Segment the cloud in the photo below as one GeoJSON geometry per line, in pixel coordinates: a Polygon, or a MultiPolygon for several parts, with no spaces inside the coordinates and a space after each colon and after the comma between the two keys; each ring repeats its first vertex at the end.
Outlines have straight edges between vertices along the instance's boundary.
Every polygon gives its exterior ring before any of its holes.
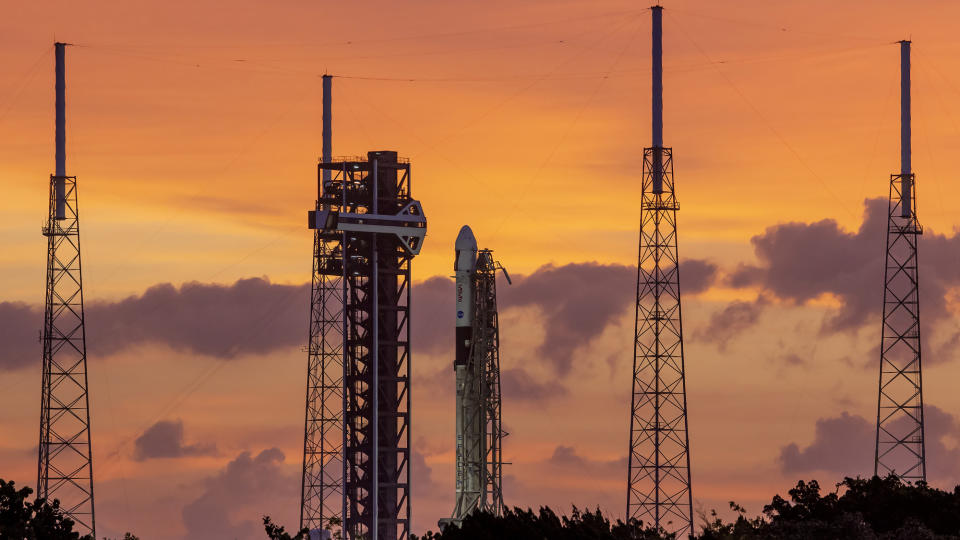
{"type": "MultiPolygon", "coordinates": [[[[586,345],[619,319],[634,303],[636,283],[636,266],[589,262],[568,264],[563,266],[545,265],[528,275],[513,275],[513,286],[498,280],[498,307],[501,311],[521,307],[537,307],[540,311],[545,337],[537,353],[562,375],[569,374],[576,349],[586,345]]],[[[414,292],[413,332],[417,349],[435,353],[448,349],[452,343],[453,327],[453,280],[443,277],[433,277],[417,285],[414,292]]],[[[681,263],[683,291],[691,295],[702,292],[716,281],[717,265],[704,260],[690,259],[681,263]]]]}
{"type": "Polygon", "coordinates": [[[695,338],[708,342],[717,344],[720,350],[724,351],[729,341],[753,326],[759,319],[768,302],[765,297],[759,296],[755,301],[734,301],[718,311],[712,314],[708,323],[704,328],[695,333],[695,338]]]}
{"type": "Polygon", "coordinates": [[[603,476],[625,474],[627,470],[627,457],[611,460],[594,460],[580,455],[573,446],[558,445],[545,463],[551,466],[566,470],[574,470],[591,475],[598,475],[603,476]]]}
{"type": "Polygon", "coordinates": [[[452,350],[454,343],[454,320],[455,308],[453,279],[443,276],[434,276],[414,285],[413,295],[412,324],[411,330],[414,346],[417,352],[436,353],[452,350]]]}
{"type": "Polygon", "coordinates": [[[681,293],[686,294],[698,294],[705,291],[716,282],[718,268],[716,264],[706,260],[696,259],[685,259],[680,262],[681,293]]]}
{"type": "Polygon", "coordinates": [[[733,287],[758,286],[781,299],[801,304],[830,293],[842,301],[841,309],[827,322],[830,327],[840,330],[856,328],[878,314],[879,296],[882,292],[883,266],[883,242],[887,216],[887,202],[881,199],[865,200],[864,220],[856,234],[844,231],[835,220],[827,219],[812,223],[787,223],[768,227],[764,233],[751,238],[755,253],[760,262],[759,266],[742,265],[729,277],[733,287]]]}
{"type": "MultiPolygon", "coordinates": [[[[272,283],[267,277],[242,279],[230,285],[189,282],[178,287],[165,282],[118,301],[88,301],[85,310],[88,355],[108,356],[138,345],[163,344],[177,351],[225,359],[305,345],[308,337],[309,284],[292,285],[272,283]]],[[[542,309],[547,336],[539,351],[566,372],[572,363],[574,349],[596,337],[632,303],[635,269],[627,266],[582,263],[559,266],[546,265],[528,276],[517,276],[513,288],[501,281],[500,310],[521,306],[536,306],[542,309]]],[[[435,276],[414,285],[414,300],[411,329],[416,350],[437,354],[449,349],[453,341],[453,281],[445,276],[435,276]]],[[[5,345],[0,355],[0,370],[19,369],[40,361],[41,349],[36,339],[43,322],[42,307],[22,303],[0,302],[0,337],[5,345]]],[[[716,279],[716,265],[702,260],[688,260],[680,268],[691,276],[684,281],[685,290],[693,294],[703,291],[716,279]]]]}
{"type": "MultiPolygon", "coordinates": [[[[838,417],[817,419],[814,440],[805,449],[794,443],[782,447],[777,461],[783,473],[790,474],[824,471],[847,476],[872,475],[876,440],[876,419],[868,419],[844,412],[838,417]]],[[[960,480],[960,448],[949,446],[945,442],[960,440],[960,423],[956,417],[935,406],[927,404],[924,408],[924,418],[927,473],[928,480],[935,483],[952,483],[960,480]]]]}
{"type": "Polygon", "coordinates": [[[152,286],[139,296],[131,296],[117,302],[91,302],[86,313],[89,354],[108,355],[137,344],[160,343],[180,351],[227,359],[247,354],[263,354],[279,348],[299,346],[307,341],[309,302],[309,285],[290,285],[274,284],[265,278],[240,279],[232,285],[185,283],[178,289],[169,283],[152,286]]]}
{"type": "Polygon", "coordinates": [[[512,287],[508,290],[500,291],[498,300],[503,308],[522,306],[534,306],[540,309],[542,325],[545,331],[544,339],[538,349],[538,355],[561,376],[567,375],[572,367],[576,350],[589,344],[591,340],[599,336],[608,325],[617,321],[634,302],[636,271],[627,266],[592,263],[575,263],[562,266],[545,265],[528,276],[516,276],[512,287]]]}
{"type": "Polygon", "coordinates": [[[432,476],[433,470],[427,463],[424,454],[414,448],[411,453],[410,468],[411,466],[411,487],[414,496],[428,496],[436,494],[440,487],[432,476]]]}
{"type": "Polygon", "coordinates": [[[276,507],[276,500],[287,501],[299,485],[296,478],[283,472],[284,455],[277,447],[261,451],[255,458],[250,452],[244,452],[228,463],[222,471],[204,480],[201,495],[183,507],[182,516],[187,539],[227,538],[246,539],[262,538],[264,533],[258,517],[269,512],[269,505],[276,507]],[[254,519],[244,519],[237,522],[231,521],[239,508],[254,519]]]}
{"type": "Polygon", "coordinates": [[[569,390],[554,378],[545,381],[537,379],[521,368],[509,368],[501,371],[501,385],[504,399],[514,402],[536,402],[540,403],[552,399],[566,396],[569,390]]]}
{"type": "Polygon", "coordinates": [[[844,412],[837,418],[821,418],[816,421],[814,442],[802,449],[794,442],[782,448],[778,460],[782,473],[803,473],[817,470],[852,476],[872,474],[875,443],[875,423],[858,416],[844,412]]]}
{"type": "MultiPolygon", "coordinates": [[[[309,284],[299,285],[272,284],[267,278],[240,279],[232,285],[186,283],[178,288],[168,283],[153,285],[141,295],[133,295],[118,301],[87,301],[85,308],[85,317],[88,357],[111,356],[133,346],[147,344],[162,344],[178,351],[228,359],[247,354],[263,354],[278,349],[306,344],[308,335],[309,284]]],[[[43,307],[20,303],[0,302],[0,334],[4,347],[0,354],[0,371],[40,364],[42,349],[37,336],[43,324],[43,307]]]]}
{"type": "MultiPolygon", "coordinates": [[[[821,331],[825,333],[855,331],[866,326],[880,325],[885,259],[884,245],[888,211],[886,198],[865,199],[863,221],[856,233],[843,230],[835,220],[827,219],[812,223],[786,223],[773,226],[751,239],[759,265],[740,265],[727,279],[733,287],[759,287],[764,293],[783,301],[801,305],[825,295],[833,296],[840,301],[840,307],[822,321],[821,331]]],[[[950,290],[960,285],[960,232],[949,236],[926,230],[919,240],[920,301],[922,317],[925,363],[943,361],[953,356],[956,344],[960,343],[960,329],[952,319],[946,299],[950,290]]]]}
{"type": "MultiPolygon", "coordinates": [[[[841,229],[835,220],[829,219],[811,223],[788,223],[773,226],[751,239],[755,253],[760,262],[759,266],[741,265],[730,277],[730,284],[736,287],[758,286],[781,299],[802,304],[828,293],[842,300],[840,310],[825,322],[827,329],[848,330],[876,320],[880,316],[879,304],[883,289],[884,247],[888,208],[886,198],[865,199],[863,221],[857,232],[848,232],[841,229]]],[[[948,315],[944,294],[949,288],[960,285],[960,265],[956,254],[960,248],[960,235],[945,236],[927,230],[919,240],[920,283],[922,313],[927,320],[941,320],[948,315]]]]}
{"type": "Polygon", "coordinates": [[[42,346],[39,341],[39,333],[43,325],[43,315],[42,310],[24,303],[14,302],[0,302],[0,343],[3,343],[3,349],[0,353],[0,371],[20,369],[29,366],[35,366],[39,372],[42,361],[42,346]]]}
{"type": "Polygon", "coordinates": [[[215,444],[203,444],[197,443],[188,445],[184,444],[184,430],[183,421],[178,419],[174,421],[159,421],[149,428],[134,441],[134,460],[141,461],[156,458],[175,458],[193,456],[213,455],[217,452],[215,444]]]}

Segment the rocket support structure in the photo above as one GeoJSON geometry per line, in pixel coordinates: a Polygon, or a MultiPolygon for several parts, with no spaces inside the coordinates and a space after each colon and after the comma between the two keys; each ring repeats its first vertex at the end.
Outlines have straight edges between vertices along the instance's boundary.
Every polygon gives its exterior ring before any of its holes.
{"type": "Polygon", "coordinates": [[[496,270],[502,270],[509,283],[509,276],[500,264],[494,260],[491,250],[478,250],[476,240],[469,226],[463,226],[459,233],[455,245],[455,281],[456,309],[454,370],[455,376],[456,456],[455,505],[452,518],[440,520],[440,526],[444,527],[451,523],[457,524],[470,513],[479,510],[501,516],[503,509],[502,484],[502,441],[505,434],[502,429],[499,357],[499,334],[496,298],[496,270]]]}
{"type": "Polygon", "coordinates": [[[314,233],[300,528],[308,528],[311,540],[406,540],[410,535],[411,394],[410,389],[411,336],[410,325],[412,260],[420,251],[426,232],[426,219],[419,201],[412,198],[410,164],[392,151],[368,152],[366,158],[331,159],[331,76],[324,76],[323,156],[318,167],[318,195],[314,209],[308,212],[308,226],[314,233]]]}

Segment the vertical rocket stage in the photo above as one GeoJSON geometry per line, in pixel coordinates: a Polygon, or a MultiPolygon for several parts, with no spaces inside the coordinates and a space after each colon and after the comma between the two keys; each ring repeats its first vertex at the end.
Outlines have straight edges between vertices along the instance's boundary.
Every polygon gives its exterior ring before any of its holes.
{"type": "Polygon", "coordinates": [[[465,410],[476,409],[475,397],[471,389],[475,386],[472,375],[468,370],[472,342],[474,311],[476,302],[474,281],[477,258],[477,245],[475,237],[470,227],[465,225],[461,228],[455,243],[455,259],[456,315],[455,337],[456,343],[454,366],[456,398],[456,476],[455,485],[458,510],[465,499],[474,499],[471,506],[475,505],[475,492],[479,483],[475,477],[477,471],[468,470],[468,462],[475,462],[477,456],[466,456],[469,450],[478,447],[476,443],[483,435],[482,426],[474,425],[466,425],[465,410]]]}
{"type": "Polygon", "coordinates": [[[476,268],[477,254],[477,243],[474,235],[470,227],[465,225],[461,228],[455,243],[455,262],[454,266],[456,285],[456,348],[455,367],[466,365],[469,354],[473,320],[474,298],[474,284],[473,279],[476,268]]]}
{"type": "Polygon", "coordinates": [[[483,510],[498,516],[502,513],[502,443],[501,400],[499,370],[499,336],[496,300],[495,271],[502,268],[493,258],[491,250],[478,250],[476,240],[469,226],[463,226],[455,242],[455,353],[453,366],[455,375],[456,459],[455,505],[451,518],[440,520],[441,529],[451,523],[459,524],[461,520],[474,511],[483,510]]]}

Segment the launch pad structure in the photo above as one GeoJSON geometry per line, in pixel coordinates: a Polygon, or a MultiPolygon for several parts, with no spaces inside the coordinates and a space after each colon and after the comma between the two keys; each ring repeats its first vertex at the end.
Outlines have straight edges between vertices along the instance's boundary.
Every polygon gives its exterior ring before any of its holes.
{"type": "Polygon", "coordinates": [[[324,155],[318,167],[318,197],[315,209],[309,212],[309,227],[314,230],[314,239],[300,527],[310,528],[312,537],[329,538],[339,532],[345,540],[406,540],[410,532],[410,357],[411,260],[419,253],[426,230],[426,220],[419,202],[411,197],[410,163],[391,151],[369,152],[366,157],[330,159],[329,77],[324,77],[324,155]]]}
{"type": "Polygon", "coordinates": [[[59,500],[62,514],[75,522],[75,530],[82,535],[90,534],[96,537],[95,526],[93,476],[81,260],[77,177],[66,175],[65,68],[65,43],[55,43],[56,75],[56,171],[50,178],[49,215],[42,231],[48,242],[47,257],[45,309],[42,336],[42,382],[39,445],[37,497],[50,501],[59,500]]]}
{"type": "Polygon", "coordinates": [[[499,517],[503,512],[503,467],[502,442],[506,434],[502,427],[502,403],[500,383],[499,338],[496,281],[496,270],[502,270],[509,284],[509,275],[489,249],[478,250],[474,236],[469,226],[463,226],[455,244],[456,328],[456,343],[454,367],[456,392],[455,410],[456,418],[456,450],[455,505],[451,518],[440,520],[441,529],[452,523],[457,524],[474,511],[483,511],[499,517]]]}

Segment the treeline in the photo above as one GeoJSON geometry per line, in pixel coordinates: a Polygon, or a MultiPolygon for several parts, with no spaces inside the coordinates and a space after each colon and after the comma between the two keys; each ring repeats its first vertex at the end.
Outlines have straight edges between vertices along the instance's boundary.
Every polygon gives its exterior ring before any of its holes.
{"type": "MultiPolygon", "coordinates": [[[[825,492],[816,481],[800,482],[788,492],[788,497],[774,496],[758,516],[750,517],[744,509],[735,503],[729,503],[736,519],[724,520],[715,510],[709,515],[698,516],[694,538],[700,540],[935,540],[960,539],[960,486],[949,492],[932,488],[923,483],[909,485],[892,476],[887,478],[856,479],[848,478],[825,492]]],[[[421,536],[411,535],[412,540],[684,540],[636,521],[612,521],[599,510],[583,511],[574,508],[569,516],[559,515],[547,506],[537,510],[514,508],[497,517],[487,513],[475,513],[466,518],[460,527],[449,527],[441,532],[428,531],[421,536]]],[[[17,489],[13,483],[0,480],[0,539],[34,540],[94,540],[73,530],[74,523],[63,516],[57,501],[29,500],[30,488],[17,489]]],[[[290,534],[264,517],[265,533],[271,540],[306,540],[309,536],[306,530],[290,534]]],[[[124,539],[135,540],[128,532],[124,539]]]]}
{"type": "MultiPolygon", "coordinates": [[[[715,511],[698,517],[697,533],[692,537],[701,540],[936,540],[960,539],[960,486],[949,492],[931,488],[925,484],[909,485],[892,476],[887,478],[857,479],[847,478],[825,494],[816,481],[800,481],[788,494],[788,500],[778,495],[764,507],[761,516],[748,517],[746,511],[734,502],[729,505],[738,517],[731,521],[724,520],[715,511]]],[[[440,533],[428,532],[421,537],[412,536],[412,540],[484,540],[505,539],[562,540],[681,540],[670,534],[645,527],[643,523],[617,521],[613,523],[598,511],[582,512],[575,508],[569,517],[559,516],[545,506],[538,511],[515,509],[500,517],[480,513],[469,516],[458,529],[449,527],[440,533]]]]}

